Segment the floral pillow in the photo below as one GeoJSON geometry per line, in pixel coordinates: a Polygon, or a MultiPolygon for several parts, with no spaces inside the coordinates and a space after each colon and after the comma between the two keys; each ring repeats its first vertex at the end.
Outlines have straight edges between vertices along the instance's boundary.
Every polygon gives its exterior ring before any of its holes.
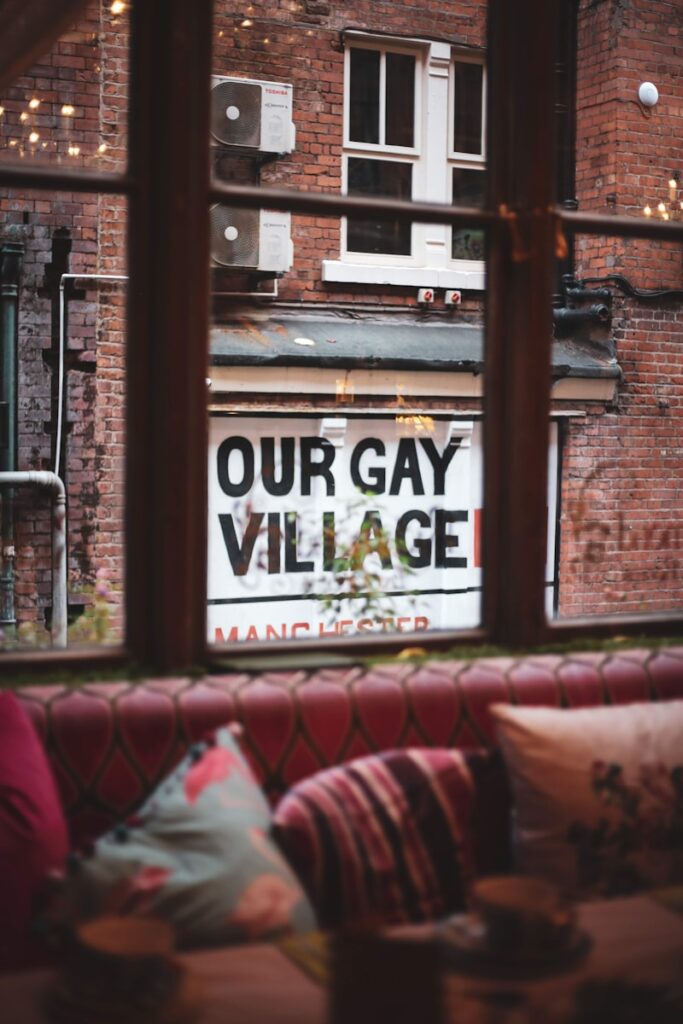
{"type": "Polygon", "coordinates": [[[270,810],[230,730],[220,729],[211,742],[196,744],[172,774],[162,783],[135,816],[97,841],[90,857],[72,857],[60,901],[63,917],[80,919],[104,913],[152,915],[166,919],[175,926],[179,946],[194,946],[269,939],[316,927],[315,917],[303,890],[270,837],[270,810]]]}
{"type": "Polygon", "coordinates": [[[683,700],[570,710],[497,706],[492,709],[501,748],[510,776],[514,805],[514,849],[517,869],[552,880],[574,898],[605,897],[635,892],[639,889],[683,883],[683,700]]]}

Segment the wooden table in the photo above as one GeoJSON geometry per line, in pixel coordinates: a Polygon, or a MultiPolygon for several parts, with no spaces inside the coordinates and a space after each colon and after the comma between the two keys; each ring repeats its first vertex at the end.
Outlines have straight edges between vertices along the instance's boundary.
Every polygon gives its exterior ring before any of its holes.
{"type": "MultiPolygon", "coordinates": [[[[591,934],[593,945],[583,962],[566,971],[532,979],[496,979],[469,976],[450,970],[445,979],[446,1019],[463,1024],[487,1024],[494,1021],[516,1024],[522,1020],[540,1024],[565,1019],[575,987],[589,979],[610,977],[659,983],[680,980],[683,975],[683,916],[647,896],[586,904],[579,907],[579,925],[591,934]],[[498,1011],[489,996],[495,992],[520,995],[520,1011],[498,1011]]],[[[275,946],[255,945],[183,955],[182,960],[201,980],[206,1000],[197,1024],[323,1024],[327,1019],[327,997],[325,989],[309,978],[275,946]]],[[[4,1024],[39,1024],[45,1020],[41,1007],[41,995],[50,976],[45,972],[29,972],[0,978],[0,1021],[4,1024]]],[[[429,928],[408,929],[408,934],[429,936],[429,928]]]]}

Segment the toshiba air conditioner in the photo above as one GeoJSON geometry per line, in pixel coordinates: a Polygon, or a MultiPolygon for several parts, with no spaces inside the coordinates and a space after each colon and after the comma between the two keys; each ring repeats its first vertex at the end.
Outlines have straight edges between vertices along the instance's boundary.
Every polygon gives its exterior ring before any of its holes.
{"type": "Polygon", "coordinates": [[[243,269],[279,274],[287,272],[291,267],[293,259],[293,248],[291,238],[291,218],[290,213],[266,210],[238,209],[219,203],[210,209],[210,232],[212,265],[220,267],[243,269]]]}
{"type": "Polygon", "coordinates": [[[295,127],[292,121],[292,86],[288,84],[215,76],[211,78],[211,141],[214,146],[233,148],[246,151],[282,154],[291,152],[295,147],[295,127]]]}

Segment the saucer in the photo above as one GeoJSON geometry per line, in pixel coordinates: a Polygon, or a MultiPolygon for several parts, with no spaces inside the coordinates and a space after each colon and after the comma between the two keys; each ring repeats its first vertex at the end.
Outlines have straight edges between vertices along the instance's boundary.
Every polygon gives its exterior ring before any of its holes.
{"type": "Polygon", "coordinates": [[[518,947],[505,951],[492,948],[489,943],[485,923],[476,915],[456,915],[443,923],[439,933],[444,958],[448,964],[456,969],[496,975],[510,975],[521,976],[563,970],[573,966],[586,955],[591,945],[590,935],[579,928],[573,928],[562,943],[556,946],[547,945],[533,950],[518,947]]]}
{"type": "Polygon", "coordinates": [[[55,1024],[186,1024],[195,1018],[202,1003],[201,985],[198,979],[180,962],[172,960],[175,977],[175,982],[171,991],[164,994],[158,999],[143,996],[123,998],[115,992],[100,990],[86,984],[77,989],[64,977],[60,977],[51,982],[45,993],[44,1004],[48,1019],[55,1024]]]}

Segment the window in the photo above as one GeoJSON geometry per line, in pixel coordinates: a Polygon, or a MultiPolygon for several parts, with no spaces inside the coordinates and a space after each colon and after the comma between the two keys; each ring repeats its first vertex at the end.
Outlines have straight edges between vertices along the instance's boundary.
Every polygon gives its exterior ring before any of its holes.
{"type": "MultiPolygon", "coordinates": [[[[482,207],[484,202],[485,174],[485,82],[483,63],[458,55],[453,62],[451,81],[452,137],[450,141],[449,167],[452,179],[452,189],[451,200],[454,205],[482,207]]],[[[451,237],[451,259],[456,260],[484,260],[484,231],[473,229],[453,229],[451,237]]]]}
{"type": "MultiPolygon", "coordinates": [[[[419,64],[415,53],[353,46],[348,49],[346,66],[347,108],[345,172],[346,190],[349,195],[388,196],[399,199],[411,199],[413,194],[413,182],[420,156],[416,117],[420,115],[420,97],[416,96],[419,64]]],[[[410,257],[412,253],[412,225],[348,219],[346,223],[346,248],[348,252],[410,257]]]]}
{"type": "MultiPolygon", "coordinates": [[[[423,200],[479,207],[483,205],[485,178],[485,70],[482,58],[470,51],[464,52],[442,42],[394,40],[390,42],[348,34],[345,65],[345,120],[342,186],[348,195],[423,200]]],[[[484,288],[484,237],[480,229],[459,230],[436,225],[348,218],[342,224],[341,260],[324,262],[323,280],[476,289],[484,288]]]]}
{"type": "MultiPolygon", "coordinates": [[[[133,661],[151,671],[174,671],[206,662],[206,378],[208,210],[210,203],[229,202],[249,208],[269,207],[315,218],[349,216],[372,223],[382,206],[371,194],[351,197],[260,188],[238,183],[209,184],[209,108],[206,82],[211,50],[211,4],[206,0],[185,4],[148,0],[132,9],[130,157],[124,173],[3,162],[0,168],[2,186],[126,196],[130,204],[129,307],[128,434],[135,442],[128,447],[126,649],[105,657],[122,665],[133,661]]],[[[548,625],[544,613],[550,340],[548,326],[554,284],[552,266],[567,234],[682,241],[683,224],[600,213],[583,214],[555,208],[552,84],[557,3],[547,0],[491,1],[487,116],[489,204],[469,211],[428,206],[413,179],[412,206],[399,198],[392,203],[390,217],[419,236],[425,224],[447,222],[455,232],[486,230],[488,247],[485,455],[484,575],[483,628],[466,635],[445,634],[423,643],[441,647],[464,641],[532,644],[595,634],[672,632],[681,627],[681,615],[548,625]]],[[[383,143],[358,141],[346,156],[408,165],[420,175],[426,153],[416,135],[416,155],[386,138],[407,140],[384,109],[380,93],[359,111],[356,132],[384,139],[385,151],[367,149],[383,143]]],[[[453,122],[453,148],[443,167],[477,174],[476,120],[453,122]]],[[[349,655],[400,649],[407,641],[402,637],[334,644],[349,655]]],[[[415,54],[416,77],[438,55],[432,43],[427,58],[415,54]]],[[[381,46],[378,67],[369,59],[364,74],[382,80],[381,46]]],[[[72,655],[71,661],[92,668],[93,656],[72,655]]],[[[477,75],[467,68],[462,74],[465,92],[477,75]]],[[[423,103],[416,86],[415,124],[423,103]]],[[[453,59],[449,51],[438,58],[449,68],[453,59]]],[[[47,654],[42,660],[54,667],[60,660],[47,654]]],[[[4,666],[16,666],[19,657],[11,654],[4,666]]]]}

